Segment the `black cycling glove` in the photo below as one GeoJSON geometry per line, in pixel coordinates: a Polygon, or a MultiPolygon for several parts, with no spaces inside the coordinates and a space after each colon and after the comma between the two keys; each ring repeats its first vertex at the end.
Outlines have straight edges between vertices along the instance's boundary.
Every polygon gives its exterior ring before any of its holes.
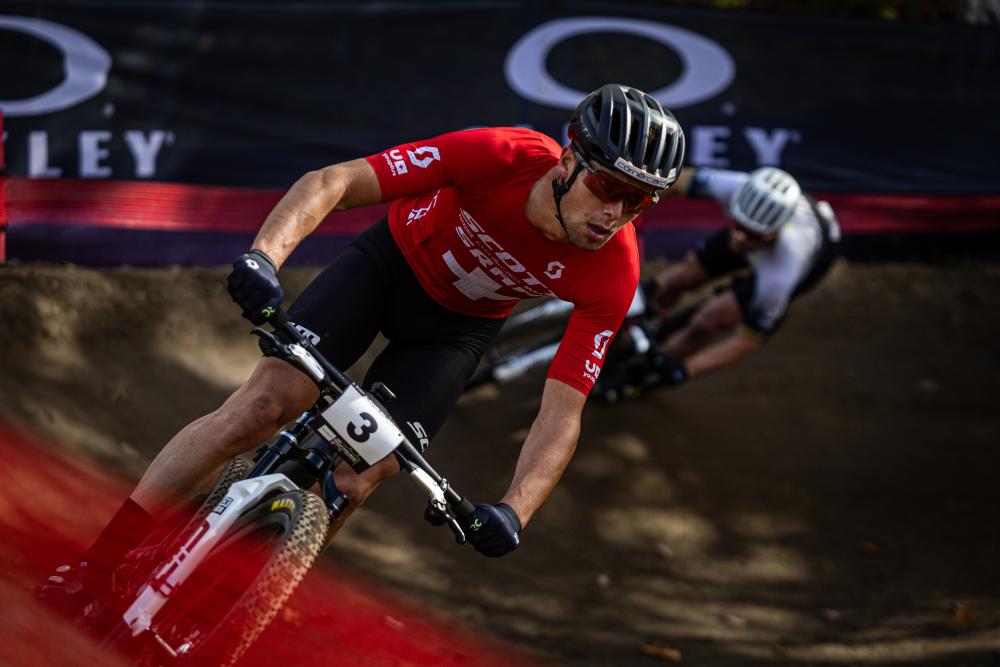
{"type": "Polygon", "coordinates": [[[284,292],[276,276],[276,265],[263,251],[253,250],[236,258],[233,263],[233,269],[227,280],[227,288],[232,298],[242,309],[242,315],[256,325],[260,325],[267,321],[274,308],[280,306],[284,298],[284,292]]]}
{"type": "Polygon", "coordinates": [[[519,545],[520,521],[513,509],[505,503],[499,503],[495,505],[480,503],[472,514],[460,520],[470,543],[482,554],[489,557],[500,557],[516,549],[519,545]]]}

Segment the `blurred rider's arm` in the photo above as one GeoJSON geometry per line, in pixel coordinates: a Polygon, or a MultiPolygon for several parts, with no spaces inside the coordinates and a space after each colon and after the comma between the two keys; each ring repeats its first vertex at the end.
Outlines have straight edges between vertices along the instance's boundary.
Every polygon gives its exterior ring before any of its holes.
{"type": "Polygon", "coordinates": [[[690,167],[684,167],[673,186],[666,190],[661,195],[661,199],[688,195],[692,179],[697,169],[690,167]]]}
{"type": "Polygon", "coordinates": [[[654,288],[653,301],[662,309],[668,309],[674,306],[684,293],[703,284],[709,280],[710,276],[704,267],[694,251],[688,251],[681,261],[666,268],[653,278],[654,288]]]}
{"type": "MultiPolygon", "coordinates": [[[[687,291],[703,284],[708,280],[709,276],[700,263],[693,251],[689,251],[681,262],[674,264],[658,273],[653,279],[654,294],[652,296],[654,302],[662,309],[668,309],[674,306],[681,296],[687,291]]],[[[666,198],[687,195],[696,169],[685,166],[674,186],[666,190],[661,197],[666,198]]]]}
{"type": "Polygon", "coordinates": [[[688,379],[702,376],[717,370],[741,361],[760,348],[763,343],[763,335],[743,325],[737,327],[726,337],[684,359],[684,364],[688,379]]]}

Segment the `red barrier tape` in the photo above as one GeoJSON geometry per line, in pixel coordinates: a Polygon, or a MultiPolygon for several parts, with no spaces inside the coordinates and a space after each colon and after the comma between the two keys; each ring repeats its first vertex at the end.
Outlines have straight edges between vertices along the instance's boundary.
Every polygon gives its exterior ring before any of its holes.
{"type": "Polygon", "coordinates": [[[7,221],[5,197],[6,184],[7,180],[6,173],[4,142],[4,117],[2,109],[0,109],[0,263],[5,262],[6,254],[6,235],[7,221]]]}
{"type": "MultiPolygon", "coordinates": [[[[8,206],[11,225],[38,223],[56,223],[167,231],[255,232],[284,191],[166,183],[13,178],[8,184],[8,206]]],[[[1000,230],[1000,196],[936,196],[845,194],[817,194],[817,198],[827,199],[836,211],[845,233],[966,232],[1000,230]]],[[[643,227],[651,230],[714,229],[720,225],[718,205],[711,201],[680,198],[673,198],[652,209],[644,218],[643,227]]],[[[317,233],[355,235],[384,214],[386,204],[337,213],[326,219],[317,233]]]]}
{"type": "MultiPolygon", "coordinates": [[[[9,184],[9,203],[11,224],[56,223],[163,231],[255,232],[282,195],[284,191],[182,184],[121,181],[96,181],[61,179],[34,179],[12,178],[9,184]]],[[[320,226],[319,233],[357,234],[385,213],[386,204],[337,213],[335,230],[327,222],[320,226]]]]}

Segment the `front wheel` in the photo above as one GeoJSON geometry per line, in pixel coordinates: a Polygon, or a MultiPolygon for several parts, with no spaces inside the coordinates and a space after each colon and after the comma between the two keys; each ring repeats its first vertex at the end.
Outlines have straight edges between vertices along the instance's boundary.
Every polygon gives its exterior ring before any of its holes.
{"type": "Polygon", "coordinates": [[[197,499],[191,504],[179,510],[171,517],[165,520],[139,545],[128,553],[115,569],[111,593],[114,598],[123,599],[134,595],[138,588],[169,555],[187,541],[188,537],[196,530],[205,518],[226,496],[231,485],[245,478],[251,467],[251,462],[235,457],[227,466],[207,495],[197,499]]]}
{"type": "MultiPolygon", "coordinates": [[[[292,594],[323,548],[329,523],[324,504],[317,495],[301,490],[295,490],[268,498],[243,514],[154,619],[154,627],[158,636],[181,655],[175,664],[192,665],[231,665],[242,655],[264,630],[292,594]]],[[[160,649],[150,646],[150,652],[157,653],[160,649]]]]}

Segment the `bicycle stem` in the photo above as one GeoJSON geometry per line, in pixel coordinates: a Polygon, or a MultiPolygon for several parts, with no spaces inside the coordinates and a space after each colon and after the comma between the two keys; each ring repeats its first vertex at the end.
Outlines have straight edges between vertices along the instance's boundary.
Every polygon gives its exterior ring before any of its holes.
{"type": "MultiPolygon", "coordinates": [[[[473,513],[476,506],[452,488],[442,476],[438,474],[412,443],[404,435],[404,439],[393,452],[402,468],[406,470],[434,499],[439,493],[443,495],[445,501],[455,512],[458,517],[464,517],[473,513]],[[427,485],[428,478],[434,484],[434,490],[427,485]],[[421,474],[426,475],[427,479],[422,479],[421,474]]],[[[280,333],[304,349],[321,368],[327,377],[315,380],[322,391],[331,387],[342,393],[354,383],[345,374],[328,362],[325,358],[301,332],[293,326],[284,310],[278,307],[269,319],[269,323],[280,333]]]]}

